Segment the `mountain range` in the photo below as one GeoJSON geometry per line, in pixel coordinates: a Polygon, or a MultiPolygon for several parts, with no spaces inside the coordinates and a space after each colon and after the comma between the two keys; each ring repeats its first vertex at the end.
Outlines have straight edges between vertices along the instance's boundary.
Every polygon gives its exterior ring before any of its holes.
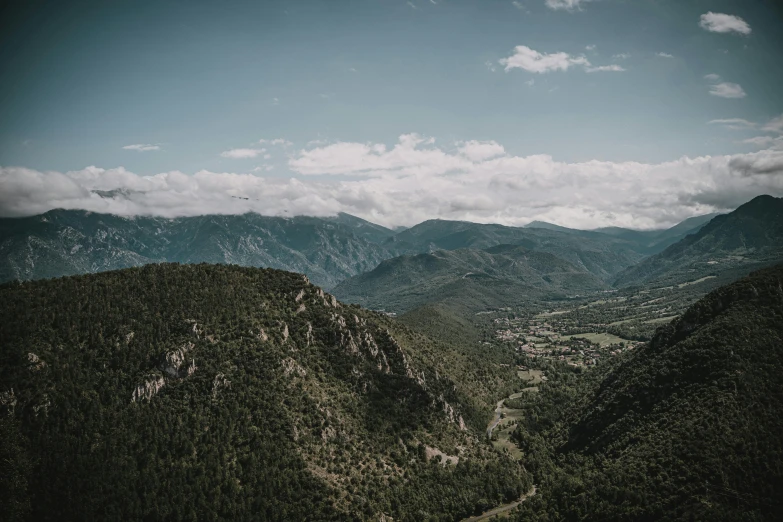
{"type": "Polygon", "coordinates": [[[211,215],[172,219],[153,217],[125,217],[81,211],[54,210],[39,216],[0,219],[0,281],[48,278],[83,273],[90,273],[160,262],[196,263],[200,262],[223,263],[284,269],[307,274],[316,284],[328,288],[345,278],[371,269],[394,254],[375,242],[393,232],[355,217],[343,215],[325,219],[301,216],[290,218],[268,217],[255,214],[233,215],[211,215]]]}
{"type": "Polygon", "coordinates": [[[514,302],[581,296],[606,289],[651,284],[667,286],[731,271],[736,277],[783,259],[783,199],[761,195],[728,214],[697,216],[666,230],[642,231],[614,228],[585,231],[539,222],[520,227],[432,219],[403,230],[392,230],[344,213],[331,217],[267,217],[256,214],[203,216],[169,219],[154,217],[124,217],[79,211],[54,210],[36,217],[0,219],[0,281],[48,278],[164,262],[196,263],[203,262],[277,268],[306,274],[316,285],[335,292],[340,298],[376,309],[403,312],[427,303],[450,302],[464,310],[495,307],[514,302]]]}
{"type": "MultiPolygon", "coordinates": [[[[0,281],[36,279],[95,272],[160,262],[206,262],[277,268],[304,273],[316,283],[328,290],[347,278],[373,269],[383,260],[406,254],[430,253],[436,250],[483,249],[502,244],[510,244],[552,254],[603,279],[609,278],[656,250],[623,237],[617,231],[606,233],[561,229],[511,227],[432,219],[410,228],[392,230],[345,213],[323,218],[300,216],[290,218],[261,216],[257,214],[231,215],[210,215],[172,219],[140,216],[126,217],[75,210],[53,210],[41,215],[22,218],[0,218],[0,281]]],[[[684,236],[690,229],[677,232],[661,231],[670,238],[684,236]]],[[[635,231],[626,231],[630,238],[635,231]]]]}

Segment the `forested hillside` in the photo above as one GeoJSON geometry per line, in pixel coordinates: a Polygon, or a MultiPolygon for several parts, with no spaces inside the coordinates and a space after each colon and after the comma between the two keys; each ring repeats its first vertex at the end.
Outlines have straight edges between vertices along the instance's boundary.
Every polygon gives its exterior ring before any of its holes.
{"type": "Polygon", "coordinates": [[[444,352],[443,346],[387,318],[337,301],[300,275],[274,270],[226,266],[165,264],[36,282],[4,284],[0,289],[0,423],[3,462],[0,499],[17,520],[380,520],[456,520],[518,497],[531,486],[524,470],[509,458],[493,451],[482,438],[495,393],[512,375],[469,353],[444,352]]]}
{"type": "Polygon", "coordinates": [[[744,269],[745,273],[783,261],[783,199],[765,195],[756,197],[730,213],[717,216],[696,233],[688,236],[657,254],[648,258],[618,274],[612,283],[616,286],[642,285],[650,283],[660,286],[686,281],[731,270],[744,269]]]}
{"type": "Polygon", "coordinates": [[[518,520],[778,520],[783,506],[779,497],[783,481],[783,265],[759,272],[710,293],[673,322],[659,329],[652,342],[587,375],[575,379],[573,372],[551,373],[551,380],[538,395],[527,395],[526,414],[514,436],[525,453],[524,463],[532,473],[541,493],[524,504],[518,520]]]}
{"type": "Polygon", "coordinates": [[[528,249],[551,254],[601,278],[607,278],[632,265],[644,257],[630,242],[604,234],[585,232],[590,236],[589,240],[569,232],[548,229],[512,227],[494,224],[481,224],[461,221],[429,220],[401,232],[385,241],[384,246],[397,252],[411,254],[432,252],[438,250],[474,249],[479,250],[505,244],[520,246],[528,249]]]}
{"type": "Polygon", "coordinates": [[[426,254],[402,256],[385,261],[372,271],[350,278],[335,287],[334,292],[340,299],[375,309],[403,312],[428,303],[448,302],[451,307],[469,312],[487,308],[508,306],[538,298],[554,299],[594,292],[608,287],[595,275],[551,254],[513,245],[498,245],[484,250],[464,249],[449,251],[442,250],[426,254]]]}

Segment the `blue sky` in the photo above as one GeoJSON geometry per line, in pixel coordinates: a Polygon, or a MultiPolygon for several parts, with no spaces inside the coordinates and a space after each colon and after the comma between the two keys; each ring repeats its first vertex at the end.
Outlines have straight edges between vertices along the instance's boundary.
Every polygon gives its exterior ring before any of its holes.
{"type": "MultiPolygon", "coordinates": [[[[768,151],[777,162],[780,142],[775,120],[783,114],[783,13],[773,2],[642,0],[367,0],[228,2],[163,1],[149,2],[18,2],[4,13],[0,45],[0,166],[39,173],[121,168],[141,178],[176,171],[191,176],[198,172],[251,174],[274,183],[340,183],[356,179],[356,147],[316,152],[330,146],[369,144],[393,149],[402,136],[413,133],[436,142],[419,144],[452,156],[471,140],[501,144],[505,156],[516,158],[547,156],[557,164],[572,165],[596,162],[655,166],[686,158],[725,157],[768,151]],[[302,170],[302,161],[316,156],[331,163],[302,170]]],[[[524,212],[510,216],[507,209],[470,207],[466,213],[435,206],[415,217],[452,217],[520,223],[541,216],[574,225],[615,223],[647,227],[735,202],[715,196],[713,203],[687,204],[661,216],[609,217],[610,208],[583,209],[581,214],[524,212]]],[[[350,211],[392,224],[406,220],[377,206],[348,205],[344,200],[326,208],[350,211]]],[[[405,161],[389,170],[361,172],[367,190],[383,191],[376,180],[413,168],[420,177],[424,168],[405,161]]],[[[754,184],[769,193],[778,190],[780,174],[774,180],[754,184]]],[[[539,187],[542,198],[553,201],[558,194],[539,187]]],[[[475,194],[453,193],[452,200],[475,194]]],[[[478,175],[457,165],[455,171],[478,175]]],[[[291,205],[299,213],[309,207],[291,205]]]]}

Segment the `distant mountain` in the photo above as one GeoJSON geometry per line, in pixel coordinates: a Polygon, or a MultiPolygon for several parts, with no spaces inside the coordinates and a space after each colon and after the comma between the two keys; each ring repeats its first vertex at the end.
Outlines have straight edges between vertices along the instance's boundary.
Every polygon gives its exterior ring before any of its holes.
{"type": "Polygon", "coordinates": [[[634,245],[624,240],[596,233],[588,233],[591,241],[586,241],[579,235],[552,229],[510,227],[496,224],[480,224],[468,222],[439,220],[429,220],[401,232],[385,241],[382,245],[397,252],[411,254],[432,252],[437,250],[476,249],[483,249],[502,244],[518,245],[533,250],[552,254],[601,278],[607,278],[642,259],[643,255],[636,251],[634,245]]]}
{"type": "Polygon", "coordinates": [[[483,250],[473,249],[441,250],[426,254],[406,255],[384,261],[372,271],[347,279],[332,290],[342,300],[371,308],[397,312],[403,312],[427,303],[455,301],[459,308],[468,310],[507,305],[545,296],[553,298],[585,293],[607,288],[601,279],[590,272],[552,254],[514,245],[499,245],[483,250]]]}
{"type": "Polygon", "coordinates": [[[527,473],[508,456],[493,451],[481,440],[498,392],[497,377],[518,381],[515,371],[485,362],[487,358],[458,352],[415,333],[389,318],[340,303],[297,273],[234,266],[162,264],[52,280],[0,285],[0,486],[0,506],[28,506],[30,520],[80,521],[85,520],[458,520],[519,497],[531,487],[527,473]]]}
{"type": "Polygon", "coordinates": [[[94,272],[168,261],[188,263],[207,262],[278,268],[304,273],[315,283],[329,289],[341,280],[371,269],[394,254],[376,243],[394,232],[344,213],[334,218],[296,217],[290,218],[262,216],[257,214],[231,215],[211,215],[172,219],[153,217],[125,217],[74,210],[54,210],[39,216],[0,219],[0,282],[15,279],[35,279],[94,272]]]}
{"type": "Polygon", "coordinates": [[[341,224],[346,226],[352,230],[354,234],[369,241],[379,244],[398,232],[370,222],[352,215],[340,212],[334,217],[326,217],[325,220],[341,224]]]}
{"type": "Polygon", "coordinates": [[[670,245],[678,241],[686,236],[697,232],[712,219],[721,214],[717,213],[702,215],[689,218],[668,229],[642,231],[617,227],[610,227],[595,229],[594,232],[598,232],[604,234],[624,239],[636,244],[640,247],[640,252],[650,255],[655,254],[663,250],[670,245]]]}
{"type": "Polygon", "coordinates": [[[590,230],[573,229],[541,221],[533,221],[524,227],[551,230],[568,233],[595,240],[602,236],[596,235],[610,236],[627,242],[626,246],[643,255],[653,255],[663,250],[670,245],[678,241],[687,235],[695,233],[719,213],[713,213],[689,218],[668,229],[650,230],[637,230],[618,227],[607,227],[590,230]]]}
{"type": "Polygon", "coordinates": [[[728,270],[746,269],[746,273],[756,268],[783,260],[783,199],[770,196],[759,196],[730,213],[717,216],[693,234],[687,236],[663,251],[618,274],[613,282],[616,287],[651,283],[668,284],[686,281],[728,270]]]}
{"type": "MultiPolygon", "coordinates": [[[[525,466],[533,473],[542,494],[523,505],[518,520],[541,520],[535,515],[546,512],[546,520],[709,520],[714,521],[779,520],[781,511],[780,490],[783,480],[783,264],[757,273],[708,294],[671,323],[659,329],[651,342],[623,355],[603,376],[600,369],[591,375],[596,381],[569,399],[558,393],[544,394],[535,405],[535,413],[520,423],[516,436],[527,456],[525,466]]],[[[731,222],[738,226],[751,215],[775,218],[779,201],[766,198],[752,201],[736,211],[740,214],[717,217],[721,229],[731,222]]],[[[756,245],[766,244],[770,237],[765,234],[753,238],[756,245]]],[[[717,225],[705,233],[720,237],[717,225]]],[[[735,236],[727,233],[724,238],[731,246],[735,236]]]]}

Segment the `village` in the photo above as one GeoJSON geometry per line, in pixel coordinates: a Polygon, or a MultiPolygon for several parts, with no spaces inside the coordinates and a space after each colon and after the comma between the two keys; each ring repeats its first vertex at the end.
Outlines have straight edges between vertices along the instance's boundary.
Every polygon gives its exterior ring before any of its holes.
{"type": "Polygon", "coordinates": [[[492,319],[496,327],[495,338],[499,341],[512,344],[516,352],[535,359],[559,360],[573,366],[592,366],[597,364],[602,357],[615,356],[626,350],[632,349],[641,342],[624,339],[608,333],[589,331],[581,331],[570,322],[558,321],[556,313],[538,314],[530,319],[519,317],[510,318],[506,317],[492,319]]]}

